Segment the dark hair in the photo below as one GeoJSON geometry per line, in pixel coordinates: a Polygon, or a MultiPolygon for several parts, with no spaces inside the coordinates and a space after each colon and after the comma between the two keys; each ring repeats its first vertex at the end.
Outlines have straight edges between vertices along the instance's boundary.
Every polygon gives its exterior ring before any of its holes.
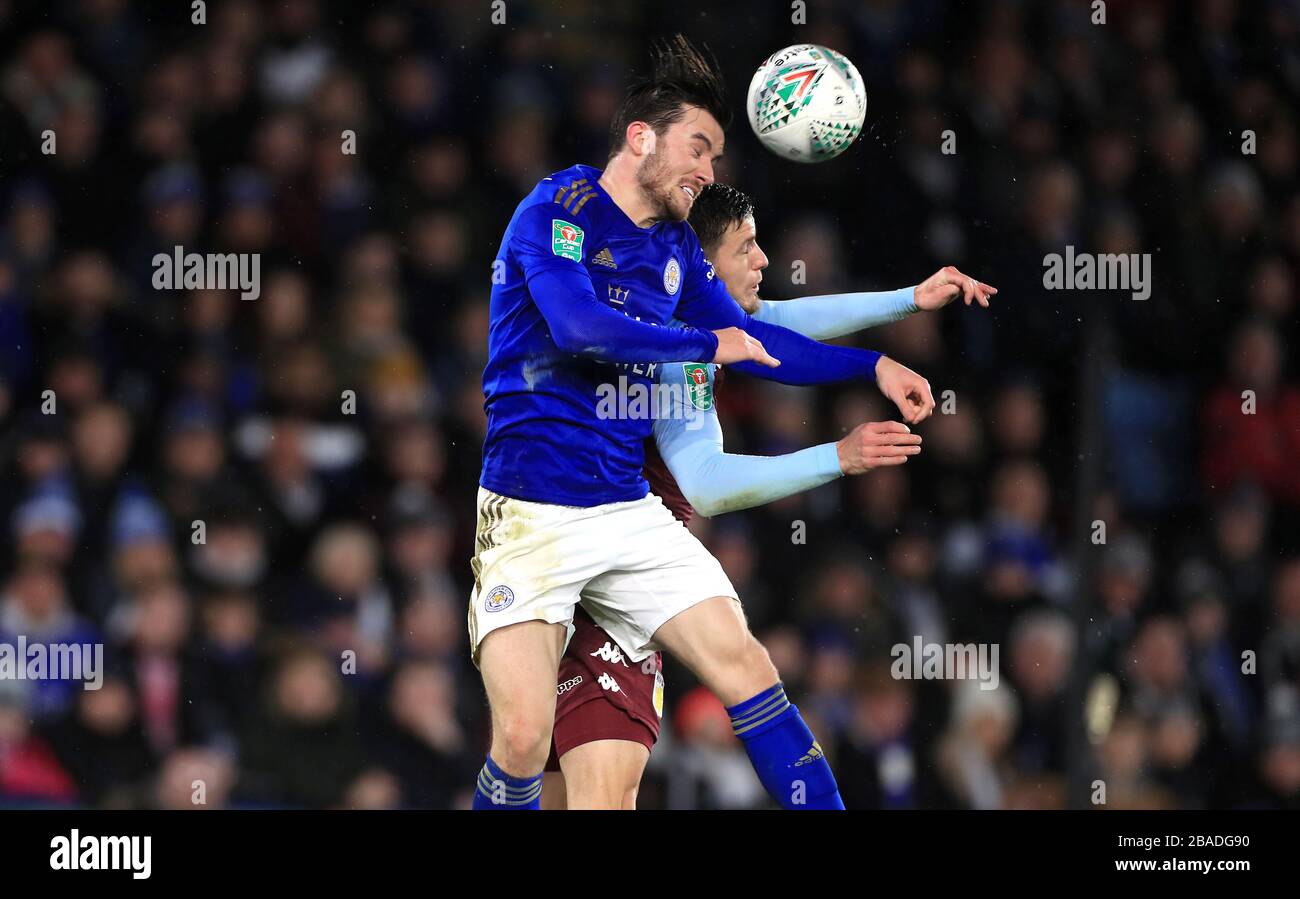
{"type": "Polygon", "coordinates": [[[696,233],[700,244],[707,256],[715,250],[729,229],[754,215],[754,204],[751,198],[739,189],[725,184],[714,182],[705,187],[692,205],[689,215],[688,222],[696,233]]]}
{"type": "Polygon", "coordinates": [[[632,83],[611,125],[610,140],[610,157],[616,154],[625,143],[626,129],[632,122],[643,121],[649,124],[656,135],[662,135],[665,129],[683,117],[683,106],[698,106],[712,114],[724,130],[730,125],[732,114],[726,101],[725,86],[716,58],[707,48],[698,49],[681,34],[676,34],[669,41],[656,41],[652,50],[654,60],[652,76],[638,78],[632,83]]]}

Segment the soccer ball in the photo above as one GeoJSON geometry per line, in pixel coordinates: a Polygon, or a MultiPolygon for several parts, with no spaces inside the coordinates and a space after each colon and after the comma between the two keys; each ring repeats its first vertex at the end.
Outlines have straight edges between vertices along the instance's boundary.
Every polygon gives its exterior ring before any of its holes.
{"type": "Polygon", "coordinates": [[[749,87],[747,108],[751,127],[763,145],[784,159],[807,163],[826,161],[842,153],[859,135],[864,121],[867,101],[864,83],[856,67],[843,54],[819,45],[803,44],[787,47],[767,58],[758,68],[749,87]]]}

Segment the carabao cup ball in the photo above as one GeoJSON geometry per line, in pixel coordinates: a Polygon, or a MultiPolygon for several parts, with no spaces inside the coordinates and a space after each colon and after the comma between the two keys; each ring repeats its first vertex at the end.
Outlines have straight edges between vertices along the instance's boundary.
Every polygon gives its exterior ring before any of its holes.
{"type": "Polygon", "coordinates": [[[758,68],[749,87],[747,108],[751,127],[764,146],[784,159],[807,163],[826,161],[842,153],[860,134],[865,117],[867,101],[864,83],[856,67],[842,54],[820,45],[803,44],[787,47],[767,58],[758,68]]]}

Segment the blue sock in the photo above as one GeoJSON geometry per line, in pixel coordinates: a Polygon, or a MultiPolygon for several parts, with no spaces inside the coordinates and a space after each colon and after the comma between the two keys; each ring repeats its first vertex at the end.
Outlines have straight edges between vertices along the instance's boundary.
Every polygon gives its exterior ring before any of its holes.
{"type": "Polygon", "coordinates": [[[778,684],[743,702],[727,709],[737,736],[742,740],[752,765],[770,796],[785,809],[844,809],[834,777],[820,747],[794,705],[786,697],[783,684],[778,684]]]}
{"type": "Polygon", "coordinates": [[[473,810],[539,810],[542,787],[542,773],[526,778],[512,777],[504,772],[489,755],[479,775],[472,805],[473,810]]]}

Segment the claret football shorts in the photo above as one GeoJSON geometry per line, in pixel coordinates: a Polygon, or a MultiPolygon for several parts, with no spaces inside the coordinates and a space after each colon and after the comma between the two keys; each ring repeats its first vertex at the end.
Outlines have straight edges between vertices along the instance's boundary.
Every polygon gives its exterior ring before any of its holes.
{"type": "Polygon", "coordinates": [[[557,688],[557,700],[551,753],[545,770],[559,771],[559,758],[575,747],[598,740],[620,740],[639,743],[651,750],[658,738],[664,706],[664,684],[661,653],[653,653],[640,663],[631,662],[613,639],[579,607],[574,617],[573,630],[560,665],[557,688]]]}

